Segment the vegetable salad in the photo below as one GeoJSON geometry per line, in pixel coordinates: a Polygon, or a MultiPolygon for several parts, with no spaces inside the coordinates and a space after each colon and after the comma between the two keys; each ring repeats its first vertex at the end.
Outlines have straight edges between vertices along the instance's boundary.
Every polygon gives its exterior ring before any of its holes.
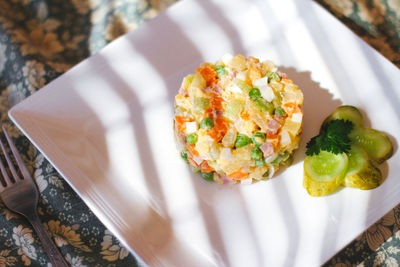
{"type": "Polygon", "coordinates": [[[286,74],[279,71],[271,61],[261,62],[253,57],[246,58],[241,55],[232,56],[228,54],[224,56],[214,64],[208,63],[203,63],[197,68],[195,73],[187,75],[184,79],[178,93],[175,97],[174,128],[176,140],[182,157],[191,167],[195,171],[200,171],[202,177],[206,180],[221,183],[242,183],[247,184],[272,177],[280,165],[290,165],[294,150],[298,148],[302,128],[303,114],[301,108],[303,101],[303,94],[296,84],[288,78],[286,74]]]}

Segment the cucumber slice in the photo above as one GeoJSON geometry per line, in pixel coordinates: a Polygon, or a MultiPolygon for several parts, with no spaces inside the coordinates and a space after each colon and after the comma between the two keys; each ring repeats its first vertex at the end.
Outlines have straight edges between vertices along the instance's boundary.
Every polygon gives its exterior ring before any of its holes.
{"type": "Polygon", "coordinates": [[[364,125],[364,121],[363,117],[361,113],[356,107],[347,105],[342,105],[344,106],[339,106],[334,112],[325,119],[321,127],[321,129],[328,123],[333,120],[338,119],[342,119],[351,121],[356,126],[362,126],[364,125]]]}
{"type": "Polygon", "coordinates": [[[307,191],[309,195],[314,196],[321,196],[330,194],[335,191],[338,187],[338,185],[336,179],[334,179],[330,181],[325,182],[317,181],[311,177],[310,176],[310,175],[305,172],[304,173],[303,186],[307,191]]]}
{"type": "Polygon", "coordinates": [[[368,164],[369,157],[366,151],[360,147],[356,145],[351,145],[351,150],[347,153],[348,159],[348,167],[345,176],[349,176],[353,175],[357,173],[364,168],[366,168],[368,164]]]}
{"type": "Polygon", "coordinates": [[[391,142],[387,135],[377,130],[373,129],[360,127],[356,127],[349,135],[350,139],[351,139],[352,143],[356,144],[363,148],[373,160],[380,164],[391,157],[393,153],[393,147],[391,142]]]}
{"type": "Polygon", "coordinates": [[[344,185],[350,187],[358,188],[363,190],[367,190],[375,188],[382,184],[383,180],[382,174],[379,168],[376,167],[371,160],[368,160],[366,166],[365,166],[357,172],[352,175],[348,176],[345,177],[344,181],[344,185]]]}
{"type": "Polygon", "coordinates": [[[362,189],[365,190],[372,189],[377,187],[381,184],[383,180],[381,171],[376,167],[370,159],[366,151],[362,148],[356,145],[352,145],[351,151],[347,154],[349,159],[348,167],[347,172],[345,176],[344,182],[344,186],[362,189]]]}
{"type": "Polygon", "coordinates": [[[305,173],[309,175],[313,180],[320,182],[326,182],[331,181],[335,179],[339,179],[343,178],[346,172],[348,164],[348,156],[344,153],[336,154],[326,151],[322,151],[317,155],[309,156],[305,157],[304,166],[305,173]]]}

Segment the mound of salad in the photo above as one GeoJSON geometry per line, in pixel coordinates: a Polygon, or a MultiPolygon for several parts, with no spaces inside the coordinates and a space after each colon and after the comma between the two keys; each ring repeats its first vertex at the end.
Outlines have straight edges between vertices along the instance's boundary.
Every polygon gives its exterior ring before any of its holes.
{"type": "Polygon", "coordinates": [[[189,164],[193,171],[199,172],[205,180],[221,183],[241,183],[248,184],[257,181],[271,178],[276,172],[280,165],[290,165],[295,151],[298,147],[302,130],[303,114],[301,107],[303,102],[303,94],[296,84],[277,68],[272,61],[261,61],[256,58],[239,55],[233,56],[228,54],[224,56],[214,64],[210,63],[202,63],[195,71],[184,78],[178,93],[175,97],[174,122],[174,129],[177,145],[183,159],[189,164]]]}

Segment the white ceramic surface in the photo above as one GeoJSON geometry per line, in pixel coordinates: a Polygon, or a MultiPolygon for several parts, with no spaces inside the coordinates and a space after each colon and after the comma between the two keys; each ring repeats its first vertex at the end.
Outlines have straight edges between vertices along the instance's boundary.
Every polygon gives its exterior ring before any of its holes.
{"type": "Polygon", "coordinates": [[[400,140],[399,114],[400,110],[400,74],[398,69],[363,42],[332,16],[314,2],[306,0],[230,0],[182,0],[151,21],[113,42],[100,52],[79,64],[13,108],[9,113],[11,118],[50,161],[105,225],[133,252],[151,266],[317,266],[327,260],[383,215],[400,202],[399,159],[396,140],[400,140]],[[213,62],[227,52],[274,60],[302,88],[305,98],[303,139],[293,165],[272,180],[245,186],[209,184],[190,172],[175,148],[172,128],[173,100],[184,75],[192,72],[203,61],[213,62]],[[333,195],[317,198],[310,197],[302,187],[303,165],[305,143],[316,134],[324,117],[340,104],[357,105],[367,117],[368,124],[389,134],[395,145],[395,155],[381,167],[387,179],[378,189],[365,191],[346,188],[333,195]]]}

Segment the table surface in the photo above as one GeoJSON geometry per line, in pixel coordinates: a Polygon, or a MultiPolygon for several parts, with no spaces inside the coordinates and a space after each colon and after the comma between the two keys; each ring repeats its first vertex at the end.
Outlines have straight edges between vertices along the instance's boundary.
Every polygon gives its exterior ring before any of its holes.
{"type": "MultiPolygon", "coordinates": [[[[0,111],[1,121],[12,135],[39,187],[41,195],[38,207],[41,219],[65,257],[72,266],[134,266],[139,265],[136,260],[102,224],[48,162],[9,120],[6,113],[11,107],[35,92],[82,60],[97,52],[117,37],[140,26],[175,2],[174,0],[117,0],[113,1],[99,0],[82,1],[78,0],[67,1],[57,0],[48,1],[30,0],[2,0],[0,4],[0,111]]],[[[395,65],[400,68],[400,0],[315,0],[324,7],[364,40],[376,49],[395,65]]],[[[358,237],[329,261],[325,266],[353,266],[357,264],[364,266],[398,266],[400,262],[400,205],[398,205],[358,237]]],[[[0,266],[47,266],[49,261],[36,235],[26,220],[6,209],[0,200],[0,266]]]]}

